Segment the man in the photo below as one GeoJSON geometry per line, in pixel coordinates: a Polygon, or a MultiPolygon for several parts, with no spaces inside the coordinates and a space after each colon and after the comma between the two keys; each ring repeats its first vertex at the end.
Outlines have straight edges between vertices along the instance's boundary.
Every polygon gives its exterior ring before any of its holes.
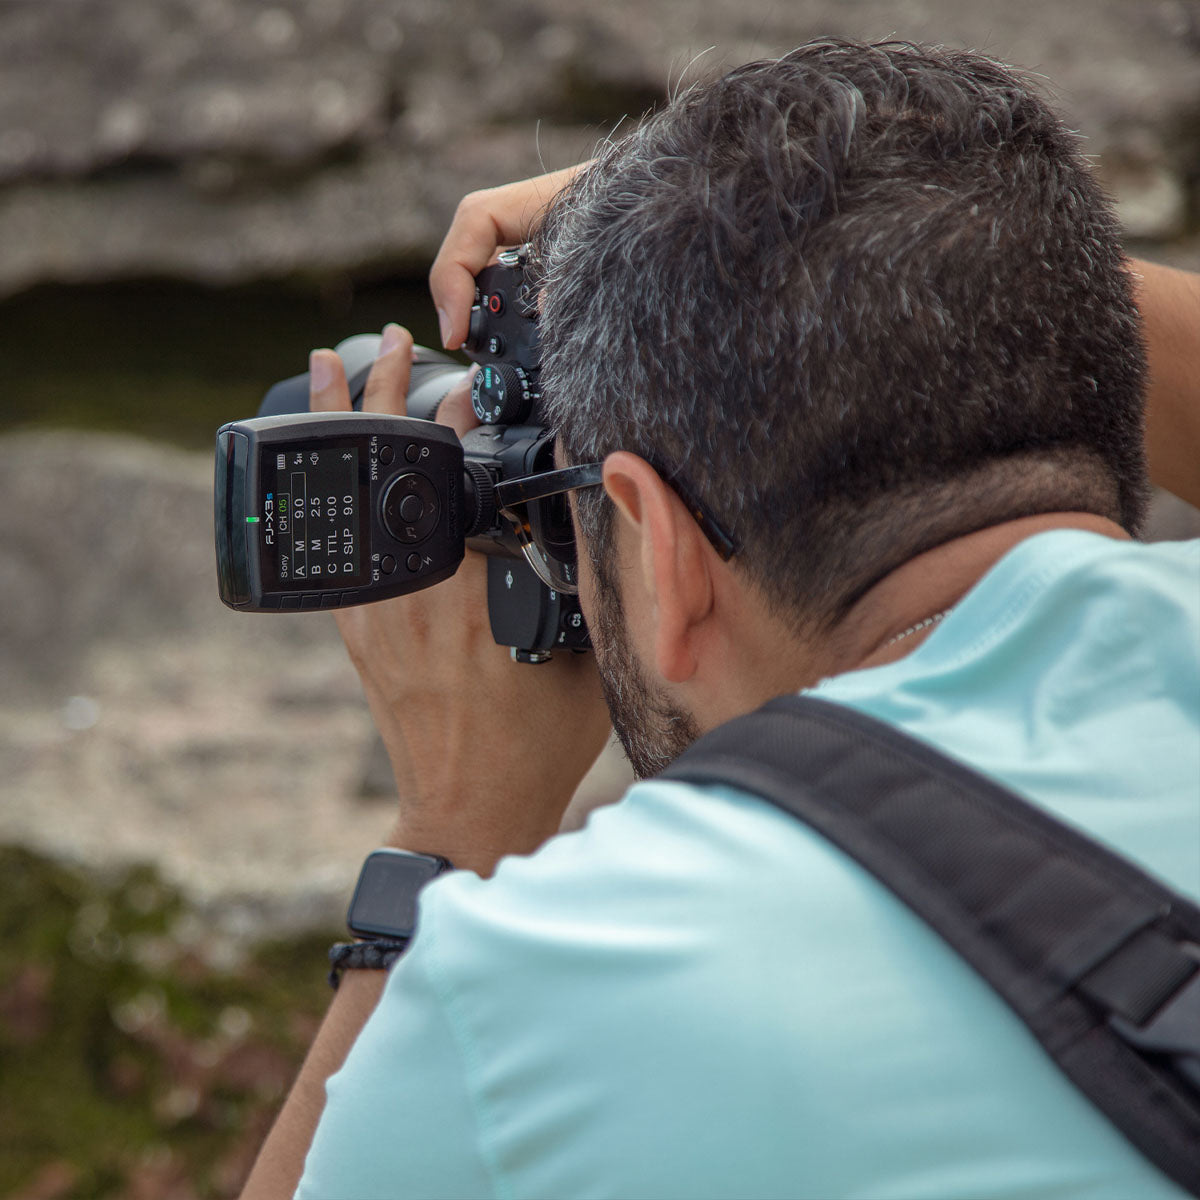
{"type": "MultiPolygon", "coordinates": [[[[468,281],[499,242],[523,238],[547,195],[563,187],[537,232],[545,393],[563,464],[603,461],[603,486],[573,492],[582,601],[596,656],[523,669],[489,644],[479,562],[427,593],[338,615],[396,769],[402,802],[391,845],[447,857],[460,869],[425,890],[417,939],[392,971],[349,970],[246,1194],[283,1195],[301,1174],[301,1196],[1170,1196],[1180,1194],[1071,1086],[987,985],[868,875],[801,824],[750,795],[649,781],[573,835],[546,841],[607,731],[605,706],[639,775],[651,775],[699,735],[779,694],[802,688],[891,722],[1004,784],[1194,896],[1200,892],[1200,546],[1133,544],[1145,502],[1143,341],[1113,218],[1070,137],[1019,77],[969,53],[822,42],[691,90],[581,172],[475,199],[463,206],[432,279],[449,343],[463,339],[468,281]]],[[[1190,282],[1150,274],[1141,292],[1157,372],[1151,410],[1160,476],[1188,495],[1195,484],[1193,383],[1198,299],[1190,282]]],[[[390,326],[365,405],[402,413],[410,341],[390,326]]],[[[313,408],[348,405],[335,355],[312,357],[313,408]]]]}

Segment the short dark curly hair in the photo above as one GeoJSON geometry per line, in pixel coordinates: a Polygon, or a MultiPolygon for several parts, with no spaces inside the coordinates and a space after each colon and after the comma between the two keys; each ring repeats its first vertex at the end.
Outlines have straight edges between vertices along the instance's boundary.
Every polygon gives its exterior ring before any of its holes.
{"type": "MultiPolygon", "coordinates": [[[[1115,217],[1075,141],[1029,81],[1010,68],[974,53],[908,44],[821,40],[693,87],[601,154],[552,205],[536,239],[533,259],[541,273],[544,409],[570,462],[629,448],[674,473],[735,537],[738,563],[778,610],[804,624],[834,622],[873,584],[905,560],[946,540],[1001,521],[1044,511],[1081,510],[1104,514],[1136,532],[1147,498],[1142,428],[1145,354],[1115,217]]],[[[594,555],[605,555],[609,508],[583,496],[577,514],[594,555]]]]}

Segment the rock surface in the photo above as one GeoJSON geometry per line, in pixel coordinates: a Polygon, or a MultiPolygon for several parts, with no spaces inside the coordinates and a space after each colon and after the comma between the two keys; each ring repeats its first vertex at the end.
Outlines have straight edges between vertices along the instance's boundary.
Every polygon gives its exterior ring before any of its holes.
{"type": "Polygon", "coordinates": [[[528,0],[501,6],[477,0],[286,0],[270,5],[208,0],[6,0],[0,17],[0,297],[41,281],[93,281],[155,274],[218,283],[292,275],[411,270],[429,260],[463,192],[577,161],[624,116],[636,117],[680,83],[752,57],[779,53],[812,36],[902,37],[971,46],[1043,73],[1068,120],[1086,134],[1133,233],[1157,240],[1180,238],[1195,221],[1200,170],[1200,0],[1013,1],[999,9],[989,0],[809,0],[804,5],[762,0],[613,0],[586,7],[560,0],[528,0]]]}
{"type": "MultiPolygon", "coordinates": [[[[31,433],[0,438],[0,504],[32,518],[0,526],[0,594],[7,598],[0,633],[0,843],[15,842],[89,865],[149,860],[200,904],[212,905],[233,932],[336,921],[365,854],[385,836],[393,819],[394,784],[362,787],[375,736],[362,694],[329,615],[252,615],[232,613],[217,599],[211,529],[211,458],[99,434],[31,433]]],[[[579,805],[619,796],[629,775],[619,751],[608,751],[580,790],[579,805]]],[[[579,804],[566,824],[578,824],[579,804]]]]}

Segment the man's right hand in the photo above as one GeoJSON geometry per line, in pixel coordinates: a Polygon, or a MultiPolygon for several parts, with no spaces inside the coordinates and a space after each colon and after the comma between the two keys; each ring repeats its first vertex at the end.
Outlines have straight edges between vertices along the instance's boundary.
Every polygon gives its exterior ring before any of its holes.
{"type": "Polygon", "coordinates": [[[526,242],[552,198],[568,183],[582,167],[574,166],[559,171],[467,195],[460,203],[430,273],[430,291],[438,313],[443,345],[449,349],[459,349],[466,340],[475,290],[474,276],[492,261],[498,249],[526,242]]]}

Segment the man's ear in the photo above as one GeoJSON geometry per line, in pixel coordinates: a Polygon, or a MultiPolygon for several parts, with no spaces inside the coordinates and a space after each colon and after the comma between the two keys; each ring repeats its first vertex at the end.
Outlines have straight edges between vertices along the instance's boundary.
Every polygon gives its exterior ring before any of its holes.
{"type": "MultiPolygon", "coordinates": [[[[609,455],[604,464],[604,485],[617,510],[629,551],[633,555],[645,601],[657,670],[669,682],[681,683],[690,679],[697,669],[698,632],[713,608],[712,556],[706,539],[674,491],[643,458],[623,450],[609,455]]],[[[626,597],[626,615],[632,616],[632,597],[626,597]]]]}

